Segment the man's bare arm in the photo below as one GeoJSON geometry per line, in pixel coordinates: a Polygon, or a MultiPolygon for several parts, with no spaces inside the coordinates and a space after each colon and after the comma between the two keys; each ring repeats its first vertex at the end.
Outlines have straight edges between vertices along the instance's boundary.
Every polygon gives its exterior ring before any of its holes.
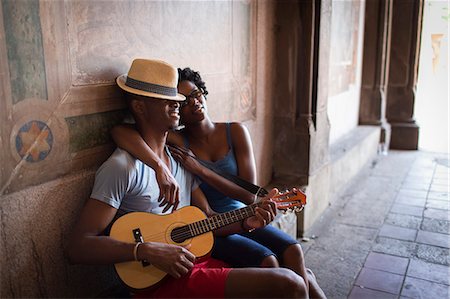
{"type": "MultiPolygon", "coordinates": [[[[95,199],[89,199],[86,203],[84,207],[66,248],[66,255],[72,263],[91,264],[111,264],[130,261],[134,261],[134,253],[135,243],[129,243],[116,240],[108,236],[103,235],[104,231],[112,221],[117,211],[116,209],[102,202],[95,199]]],[[[155,266],[172,276],[178,278],[187,273],[193,266],[195,260],[195,256],[185,248],[179,246],[153,242],[146,242],[138,246],[137,256],[139,260],[146,260],[155,266]]]]}

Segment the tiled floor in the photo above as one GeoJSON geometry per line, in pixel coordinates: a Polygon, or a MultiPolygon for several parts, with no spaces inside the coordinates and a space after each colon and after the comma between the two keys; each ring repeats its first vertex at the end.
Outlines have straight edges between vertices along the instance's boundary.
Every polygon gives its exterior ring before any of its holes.
{"type": "Polygon", "coordinates": [[[385,156],[380,156],[372,167],[359,176],[351,186],[343,191],[338,201],[334,202],[324,216],[329,219],[314,226],[312,230],[315,238],[308,244],[304,244],[307,266],[314,270],[320,284],[329,298],[450,298],[450,222],[449,175],[448,156],[421,152],[408,152],[394,151],[385,156]],[[348,233],[345,239],[335,229],[339,227],[348,233]]]}

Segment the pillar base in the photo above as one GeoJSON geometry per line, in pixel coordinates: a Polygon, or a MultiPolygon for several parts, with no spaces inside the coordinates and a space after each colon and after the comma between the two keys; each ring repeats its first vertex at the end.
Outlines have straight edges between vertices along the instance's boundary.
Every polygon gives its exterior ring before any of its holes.
{"type": "Polygon", "coordinates": [[[413,150],[417,150],[418,146],[419,126],[414,123],[390,123],[391,127],[391,132],[390,149],[413,150]]]}

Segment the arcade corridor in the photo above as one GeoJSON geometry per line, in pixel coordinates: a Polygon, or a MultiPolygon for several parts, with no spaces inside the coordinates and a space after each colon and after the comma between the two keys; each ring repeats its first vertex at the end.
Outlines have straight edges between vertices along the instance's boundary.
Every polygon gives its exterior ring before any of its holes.
{"type": "Polygon", "coordinates": [[[334,198],[330,206],[313,227],[308,236],[309,241],[301,243],[306,253],[307,266],[314,271],[328,298],[449,298],[450,290],[449,273],[450,269],[449,174],[449,155],[420,151],[391,151],[386,155],[380,155],[342,192],[334,198]]]}

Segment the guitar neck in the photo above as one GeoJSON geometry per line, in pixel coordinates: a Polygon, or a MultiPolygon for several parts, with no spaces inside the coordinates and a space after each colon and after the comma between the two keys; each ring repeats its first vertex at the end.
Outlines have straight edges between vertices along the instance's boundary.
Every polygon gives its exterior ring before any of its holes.
{"type": "Polygon", "coordinates": [[[255,215],[255,208],[259,204],[255,203],[239,209],[215,215],[211,217],[183,226],[177,228],[173,230],[171,235],[173,240],[180,243],[187,239],[218,229],[233,223],[241,221],[251,216],[255,215]]]}

